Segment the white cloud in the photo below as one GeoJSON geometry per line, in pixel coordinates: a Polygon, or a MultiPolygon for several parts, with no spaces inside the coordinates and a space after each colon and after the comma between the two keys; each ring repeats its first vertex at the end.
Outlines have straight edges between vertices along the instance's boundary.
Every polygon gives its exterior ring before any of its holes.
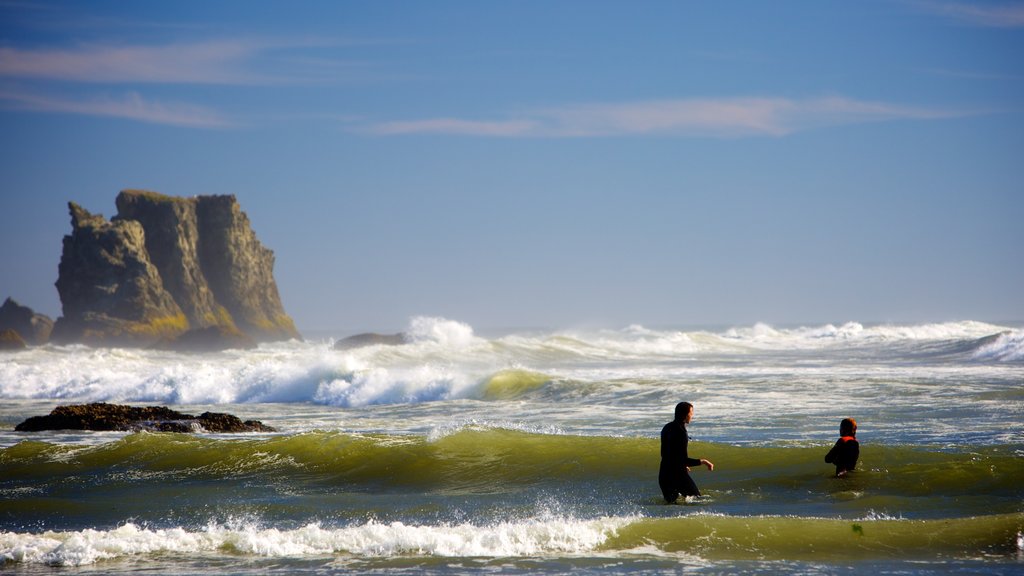
{"type": "Polygon", "coordinates": [[[78,101],[16,91],[0,90],[0,101],[5,107],[32,111],[66,113],[91,116],[112,117],[151,123],[197,128],[222,128],[230,126],[229,122],[213,110],[203,107],[179,103],[165,103],[147,100],[137,93],[129,93],[120,98],[106,98],[78,101]]]}
{"type": "Polygon", "coordinates": [[[383,135],[414,134],[443,134],[498,137],[600,137],[642,135],[689,137],[726,137],[781,136],[799,131],[828,126],[903,119],[943,118],[958,115],[952,112],[835,97],[802,100],[781,98],[744,98],[659,100],[612,104],[588,104],[538,110],[526,113],[515,119],[495,120],[473,120],[454,118],[440,118],[385,122],[369,126],[368,132],[383,135]]]}
{"type": "Polygon", "coordinates": [[[241,63],[262,49],[259,44],[242,41],[214,41],[200,43],[157,46],[85,46],[74,49],[27,50],[15,48],[0,48],[0,76],[96,83],[118,83],[122,82],[147,83],[244,84],[260,83],[267,80],[242,70],[241,63]]]}
{"type": "Polygon", "coordinates": [[[312,57],[305,54],[304,50],[353,44],[357,42],[309,37],[285,39],[231,39],[157,45],[88,44],[65,48],[31,49],[0,46],[0,77],[87,83],[150,83],[173,84],[261,85],[305,83],[336,79],[342,74],[357,68],[360,64],[326,57],[312,57]]]}

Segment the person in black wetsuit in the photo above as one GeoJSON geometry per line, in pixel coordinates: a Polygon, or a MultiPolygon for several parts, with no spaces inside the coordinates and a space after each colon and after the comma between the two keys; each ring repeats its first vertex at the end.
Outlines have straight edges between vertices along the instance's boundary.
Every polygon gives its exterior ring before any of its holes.
{"type": "Polygon", "coordinates": [[[842,477],[855,468],[859,455],[859,443],[856,438],[857,422],[851,418],[847,418],[841,421],[840,430],[840,437],[825,457],[825,462],[834,464],[836,468],[836,477],[842,477]]]}
{"type": "Polygon", "coordinates": [[[675,419],[664,426],[661,432],[661,461],[658,480],[665,500],[670,503],[675,502],[679,496],[700,496],[700,492],[689,474],[689,466],[706,466],[710,472],[714,467],[713,463],[705,459],[696,459],[688,457],[688,434],[685,425],[691,421],[693,410],[692,403],[682,402],[675,407],[675,419]]]}

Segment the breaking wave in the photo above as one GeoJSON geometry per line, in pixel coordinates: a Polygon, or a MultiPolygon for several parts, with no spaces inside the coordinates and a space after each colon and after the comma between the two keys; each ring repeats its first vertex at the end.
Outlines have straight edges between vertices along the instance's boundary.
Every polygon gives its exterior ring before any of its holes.
{"type": "Polygon", "coordinates": [[[266,403],[310,402],[341,407],[427,402],[460,399],[505,400],[540,391],[553,382],[572,380],[614,380],[619,372],[653,380],[678,377],[680,366],[727,364],[737,366],[736,360],[755,365],[759,355],[772,354],[772,362],[800,362],[784,355],[814,353],[843,363],[846,352],[857,352],[859,362],[912,359],[926,363],[933,357],[958,366],[1022,362],[1024,358],[1024,331],[977,322],[905,326],[865,326],[855,323],[784,329],[761,324],[717,332],[662,330],[633,326],[620,330],[566,331],[538,334],[514,334],[492,339],[480,337],[465,323],[438,318],[414,317],[406,331],[406,343],[396,346],[376,345],[350,350],[335,350],[332,341],[269,343],[255,349],[191,355],[164,351],[70,346],[45,346],[7,355],[0,364],[0,399],[38,399],[189,404],[266,403]]]}
{"type": "Polygon", "coordinates": [[[769,558],[820,561],[855,560],[865,556],[933,559],[982,554],[1015,555],[1024,514],[1008,514],[949,520],[907,520],[868,518],[852,520],[765,516],[743,517],[709,514],[692,514],[671,518],[609,517],[587,520],[571,518],[545,518],[478,525],[470,523],[428,525],[369,522],[335,528],[314,523],[288,530],[251,525],[231,526],[212,524],[196,531],[183,528],[155,529],[128,523],[111,530],[49,531],[40,534],[0,532],[0,564],[42,564],[56,566],[83,566],[106,560],[149,555],[187,556],[217,554],[276,558],[333,555],[368,557],[518,557],[548,555],[570,556],[583,554],[613,557],[678,554],[707,559],[750,559],[769,558]]]}
{"type": "Polygon", "coordinates": [[[287,557],[338,554],[378,557],[399,555],[464,557],[523,556],[557,553],[580,553],[592,551],[606,541],[628,519],[608,518],[596,520],[543,519],[478,526],[470,524],[444,525],[408,525],[402,522],[380,523],[371,521],[360,525],[338,528],[326,528],[318,524],[309,524],[298,529],[284,530],[254,526],[232,527],[212,525],[202,530],[191,531],[182,528],[152,529],[129,523],[112,530],[91,530],[34,534],[0,533],[0,567],[5,563],[43,564],[57,566],[78,566],[135,555],[224,553],[265,557],[287,557]]]}
{"type": "Polygon", "coordinates": [[[980,360],[1015,361],[1024,360],[1024,330],[1014,330],[1000,333],[980,340],[973,354],[973,358],[980,360]]]}

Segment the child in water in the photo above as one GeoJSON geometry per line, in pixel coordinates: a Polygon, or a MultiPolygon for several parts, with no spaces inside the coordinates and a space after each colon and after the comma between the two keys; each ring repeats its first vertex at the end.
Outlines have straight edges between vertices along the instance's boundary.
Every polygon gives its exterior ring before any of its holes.
{"type": "Polygon", "coordinates": [[[841,420],[840,429],[840,438],[825,457],[825,462],[834,464],[836,468],[836,477],[842,477],[855,468],[859,455],[859,444],[856,438],[857,423],[852,417],[841,420]]]}

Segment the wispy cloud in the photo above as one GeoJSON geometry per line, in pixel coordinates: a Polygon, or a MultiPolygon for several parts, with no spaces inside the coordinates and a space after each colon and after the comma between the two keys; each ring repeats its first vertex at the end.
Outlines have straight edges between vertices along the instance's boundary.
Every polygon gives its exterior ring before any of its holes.
{"type": "Polygon", "coordinates": [[[373,43],[368,40],[359,40],[307,37],[303,38],[271,38],[223,39],[163,44],[83,44],[69,47],[34,49],[14,47],[0,47],[0,77],[87,83],[137,83],[239,85],[267,85],[298,84],[341,79],[346,72],[364,66],[360,63],[323,55],[309,50],[373,43]]]}
{"type": "Polygon", "coordinates": [[[0,76],[93,83],[181,83],[204,84],[244,84],[267,83],[267,78],[245,71],[243,63],[265,48],[258,43],[246,41],[210,41],[188,44],[174,44],[159,46],[83,46],[72,49],[29,50],[14,48],[0,48],[0,76]]]}
{"type": "Polygon", "coordinates": [[[196,128],[224,128],[232,125],[223,116],[208,108],[188,104],[159,102],[146,99],[134,91],[119,98],[102,98],[80,101],[10,90],[0,90],[0,105],[10,108],[23,110],[118,118],[151,123],[196,128]]]}
{"type": "Polygon", "coordinates": [[[1011,28],[1024,27],[1024,3],[1019,2],[996,4],[987,4],[956,2],[948,2],[921,0],[914,4],[930,12],[972,25],[988,27],[1011,28]]]}
{"type": "Polygon", "coordinates": [[[220,85],[273,86],[316,83],[339,77],[355,65],[327,57],[309,58],[303,56],[303,50],[345,44],[340,40],[316,38],[272,39],[232,39],[152,45],[127,45],[93,44],[59,48],[30,49],[21,47],[0,47],[0,79],[10,79],[6,87],[0,84],[0,104],[6,108],[122,118],[144,122],[203,128],[227,127],[232,125],[222,114],[209,107],[179,102],[160,101],[142,97],[134,88],[138,85],[220,85]],[[112,98],[106,95],[83,95],[96,84],[127,85],[134,89],[123,96],[112,98]],[[68,91],[57,87],[57,83],[76,85],[77,95],[69,98],[68,91]]]}
{"type": "Polygon", "coordinates": [[[779,136],[820,127],[904,119],[944,118],[963,114],[954,112],[835,97],[802,100],[775,98],[680,99],[611,104],[591,104],[543,109],[500,120],[474,120],[455,118],[438,118],[383,122],[364,127],[367,132],[380,135],[419,134],[442,134],[497,137],[544,137],[551,138],[628,136],[727,137],[779,136]]]}

